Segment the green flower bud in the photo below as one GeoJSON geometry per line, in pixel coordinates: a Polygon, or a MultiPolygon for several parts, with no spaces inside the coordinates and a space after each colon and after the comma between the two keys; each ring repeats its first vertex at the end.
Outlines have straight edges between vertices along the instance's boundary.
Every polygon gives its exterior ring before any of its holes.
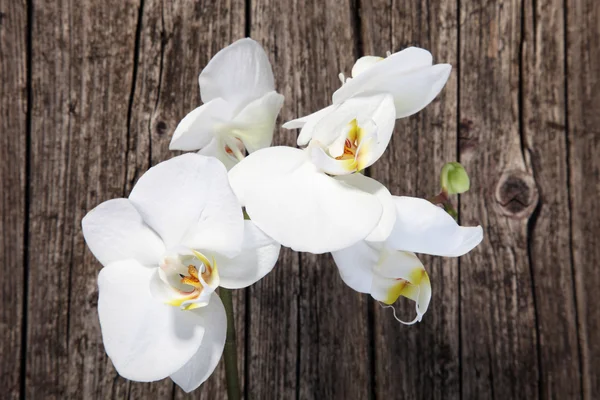
{"type": "Polygon", "coordinates": [[[468,191],[470,187],[470,182],[468,174],[462,165],[457,162],[449,162],[444,165],[441,171],[440,182],[441,182],[442,190],[448,194],[459,194],[468,191]]]}

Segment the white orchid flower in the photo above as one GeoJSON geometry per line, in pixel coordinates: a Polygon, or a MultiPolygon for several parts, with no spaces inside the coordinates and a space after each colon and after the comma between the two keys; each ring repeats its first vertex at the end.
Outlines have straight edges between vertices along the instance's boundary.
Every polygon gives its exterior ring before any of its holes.
{"type": "Polygon", "coordinates": [[[195,154],[186,154],[161,163],[147,171],[138,181],[127,200],[123,198],[106,201],[87,214],[82,222],[84,237],[91,251],[104,267],[98,277],[99,295],[98,310],[105,349],[119,374],[128,379],[145,382],[159,380],[170,376],[186,392],[195,389],[211,375],[222,354],[226,336],[226,316],[222,302],[215,293],[216,287],[241,288],[256,282],[273,268],[281,248],[249,221],[244,221],[241,209],[228,183],[226,168],[216,159],[195,154]]]}
{"type": "Polygon", "coordinates": [[[383,241],[375,241],[363,240],[345,249],[331,252],[344,282],[358,292],[371,294],[373,298],[387,305],[393,304],[401,296],[413,300],[416,305],[416,317],[409,322],[398,321],[409,324],[420,321],[427,310],[431,296],[431,283],[423,265],[414,253],[419,253],[450,257],[457,257],[469,252],[483,240],[483,231],[481,227],[461,227],[442,209],[423,199],[393,196],[395,207],[394,226],[388,238],[383,241]]]}
{"type": "Polygon", "coordinates": [[[218,52],[199,75],[199,84],[203,105],[195,109],[185,116],[176,129],[170,144],[170,149],[188,151],[200,150],[200,154],[217,157],[229,169],[244,157],[246,151],[250,153],[271,145],[276,118],[282,106],[284,97],[275,91],[273,73],[267,56],[262,47],[252,39],[247,38],[239,40],[218,52]]]}
{"type": "Polygon", "coordinates": [[[396,119],[407,117],[420,111],[436,97],[444,86],[451,72],[451,66],[447,64],[439,64],[433,65],[431,53],[423,49],[412,47],[390,55],[386,58],[370,56],[366,56],[357,60],[352,70],[352,78],[344,79],[343,74],[339,74],[344,85],[333,94],[332,105],[307,116],[286,123],[282,126],[287,129],[303,128],[298,138],[298,145],[302,147],[307,145],[313,137],[313,128],[321,120],[331,113],[335,112],[345,102],[356,96],[371,95],[375,93],[389,93],[393,98],[396,119]]]}
{"type": "Polygon", "coordinates": [[[230,171],[230,182],[238,198],[255,224],[268,235],[278,242],[297,251],[303,251],[318,254],[345,248],[368,236],[373,240],[387,237],[393,225],[393,205],[389,191],[375,180],[356,173],[372,164],[381,156],[389,141],[394,127],[395,115],[392,97],[386,93],[372,96],[358,96],[346,102],[312,127],[313,139],[310,146],[304,150],[288,147],[276,147],[260,150],[248,156],[230,171]],[[385,219],[381,218],[384,213],[390,217],[385,219]]]}

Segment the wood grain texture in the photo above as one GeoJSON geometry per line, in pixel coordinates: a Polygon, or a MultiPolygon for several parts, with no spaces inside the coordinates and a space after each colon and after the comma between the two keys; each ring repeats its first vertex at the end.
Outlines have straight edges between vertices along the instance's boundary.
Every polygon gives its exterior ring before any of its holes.
{"type": "MultiPolygon", "coordinates": [[[[249,375],[248,398],[292,398],[296,396],[301,399],[324,398],[363,398],[370,393],[370,368],[368,356],[366,299],[354,293],[344,285],[330,256],[301,254],[299,263],[296,255],[287,250],[282,253],[277,270],[251,290],[249,375]],[[273,354],[272,361],[264,359],[263,354],[273,354]]],[[[251,1],[251,36],[258,40],[270,51],[279,88],[286,98],[281,120],[286,121],[315,111],[329,104],[331,94],[340,85],[337,75],[345,65],[352,65],[356,55],[354,16],[356,11],[351,3],[275,1],[251,1]]],[[[281,129],[275,144],[295,145],[295,134],[281,129]]]]}
{"type": "MultiPolygon", "coordinates": [[[[277,90],[287,98],[277,124],[329,105],[341,71],[348,74],[356,58],[364,54],[382,55],[414,44],[431,50],[435,62],[450,62],[455,68],[443,92],[424,111],[398,122],[389,149],[367,173],[388,186],[393,194],[427,197],[438,191],[438,172],[444,162],[459,159],[471,174],[472,190],[460,198],[460,223],[484,226],[484,243],[461,260],[421,257],[432,280],[433,298],[421,324],[403,327],[373,300],[344,286],[330,255],[315,256],[283,250],[276,270],[251,288],[235,292],[239,366],[246,399],[383,399],[387,398],[464,399],[600,398],[600,312],[598,308],[600,280],[599,215],[596,203],[600,193],[600,2],[593,0],[420,0],[415,2],[348,0],[227,0],[223,1],[165,0],[13,0],[0,1],[0,399],[225,399],[224,365],[196,392],[185,394],[168,379],[149,384],[132,383],[118,376],[104,350],[98,325],[96,276],[101,266],[86,248],[80,229],[81,218],[96,205],[111,198],[127,196],[138,179],[150,166],[179,154],[167,149],[177,122],[200,103],[197,75],[217,51],[247,34],[262,43],[273,65],[277,90]]],[[[296,133],[279,129],[274,144],[295,145],[296,133]]],[[[411,316],[408,300],[397,305],[400,315],[411,316]]]]}
{"type": "Polygon", "coordinates": [[[493,398],[504,399],[512,398],[535,399],[539,393],[540,369],[538,362],[538,338],[531,268],[528,251],[528,223],[538,203],[538,192],[528,160],[522,152],[520,97],[520,71],[522,4],[516,0],[496,2],[461,2],[460,12],[459,105],[459,142],[460,160],[470,173],[475,186],[461,198],[460,218],[463,225],[481,224],[484,228],[484,242],[460,261],[461,306],[461,329],[462,397],[468,399],[493,398]]]}
{"type": "MultiPolygon", "coordinates": [[[[145,0],[141,20],[137,73],[129,127],[129,142],[127,156],[127,178],[126,185],[128,191],[147,168],[179,154],[168,149],[172,134],[178,123],[187,113],[201,104],[198,85],[198,74],[215,53],[235,40],[244,36],[245,14],[244,2],[239,0],[214,2],[145,0]]],[[[130,399],[156,398],[175,399],[189,398],[206,399],[220,398],[226,393],[224,367],[222,362],[215,372],[201,388],[188,395],[167,379],[151,384],[131,383],[130,399]]],[[[235,291],[234,298],[238,344],[238,361],[240,365],[240,375],[244,377],[243,358],[245,350],[245,291],[235,291]]]]}
{"type": "Polygon", "coordinates": [[[28,89],[27,84],[27,40],[28,32],[27,17],[28,17],[26,1],[0,0],[0,229],[1,233],[0,252],[0,389],[5,399],[16,399],[20,396],[22,340],[23,327],[24,277],[24,235],[26,227],[26,178],[28,89]]]}
{"type": "Polygon", "coordinates": [[[104,200],[122,196],[123,190],[127,111],[132,77],[137,1],[120,1],[104,2],[39,1],[33,3],[32,48],[31,173],[30,180],[29,245],[28,259],[29,273],[26,397],[31,398],[103,398],[113,395],[120,398],[125,395],[125,382],[119,379],[105,355],[100,334],[96,308],[98,296],[96,278],[100,266],[86,249],[80,230],[81,218],[92,208],[104,200]]]}
{"type": "Polygon", "coordinates": [[[600,378],[597,373],[600,363],[600,310],[594,305],[599,303],[600,274],[595,266],[600,262],[600,248],[595,239],[598,235],[599,229],[600,213],[597,200],[600,195],[600,113],[600,22],[600,3],[592,0],[566,1],[567,27],[566,72],[569,158],[568,165],[570,184],[571,227],[572,233],[571,247],[576,278],[576,288],[579,329],[579,339],[581,348],[583,393],[585,399],[594,399],[600,397],[600,378]]]}
{"type": "MultiPolygon", "coordinates": [[[[345,286],[330,255],[301,254],[300,258],[297,339],[297,399],[332,399],[367,398],[371,391],[371,380],[368,339],[366,298],[354,292],[345,286]]],[[[353,63],[357,54],[355,17],[357,11],[353,2],[320,1],[298,2],[289,1],[279,4],[280,9],[273,3],[269,8],[274,18],[285,16],[286,24],[278,26],[271,34],[281,43],[278,47],[282,59],[289,73],[279,79],[286,85],[286,100],[287,108],[283,115],[289,118],[306,115],[330,104],[332,92],[340,86],[337,74],[353,63]]]]}
{"type": "MultiPolygon", "coordinates": [[[[299,307],[301,278],[300,263],[300,255],[287,248],[282,248],[278,262],[274,270],[266,277],[249,289],[248,320],[247,332],[248,338],[246,359],[247,377],[247,390],[246,395],[248,399],[279,398],[296,398],[299,390],[300,311],[299,307]],[[264,354],[272,354],[267,359],[264,354]]],[[[276,89],[285,96],[285,103],[275,126],[279,126],[284,122],[311,111],[302,108],[301,102],[303,98],[305,77],[307,52],[305,47],[293,47],[303,39],[299,24],[300,20],[296,14],[298,5],[291,1],[256,0],[250,3],[249,28],[248,34],[262,45],[269,56],[275,77],[276,89]]],[[[294,132],[279,128],[275,133],[273,145],[295,146],[296,136],[294,132]]]]}
{"type": "MultiPolygon", "coordinates": [[[[529,221],[528,229],[529,253],[534,289],[539,346],[540,398],[568,399],[581,398],[581,376],[578,344],[574,287],[570,249],[570,220],[567,155],[564,53],[565,55],[563,2],[555,0],[531,1],[524,2],[524,18],[521,61],[522,91],[522,141],[523,155],[531,169],[539,194],[539,201],[529,221]]],[[[522,200],[527,194],[518,190],[514,193],[516,202],[522,200]]]]}
{"type": "MultiPolygon", "coordinates": [[[[420,256],[431,278],[433,294],[430,308],[421,323],[411,326],[403,326],[395,320],[391,310],[382,308],[376,301],[372,305],[374,314],[375,380],[377,398],[450,399],[460,397],[459,342],[459,314],[458,263],[456,259],[420,256]]],[[[457,73],[455,69],[441,94],[427,107],[416,115],[398,120],[389,148],[382,158],[370,168],[370,175],[387,186],[393,195],[431,197],[440,192],[439,173],[444,163],[457,160],[457,73]]],[[[410,46],[424,47],[432,52],[435,63],[450,63],[456,67],[457,53],[457,5],[455,0],[434,2],[413,2],[400,4],[386,1],[364,2],[361,15],[364,55],[385,56],[386,51],[398,51],[410,46]]],[[[414,316],[414,303],[402,298],[394,305],[402,319],[411,321],[414,316]]]]}
{"type": "MultiPolygon", "coordinates": [[[[247,351],[245,356],[247,389],[245,394],[247,399],[285,398],[297,398],[298,386],[299,329],[300,255],[287,248],[282,248],[278,261],[273,271],[259,282],[249,288],[247,324],[247,351]]],[[[277,128],[284,122],[298,116],[297,100],[301,97],[297,83],[300,54],[291,50],[293,43],[298,42],[298,20],[294,15],[294,7],[292,1],[256,0],[250,3],[249,26],[248,35],[260,43],[269,56],[273,69],[277,91],[285,96],[285,102],[276,123],[277,128]]],[[[281,145],[294,146],[296,135],[292,132],[280,128],[275,131],[273,145],[281,145]]]]}

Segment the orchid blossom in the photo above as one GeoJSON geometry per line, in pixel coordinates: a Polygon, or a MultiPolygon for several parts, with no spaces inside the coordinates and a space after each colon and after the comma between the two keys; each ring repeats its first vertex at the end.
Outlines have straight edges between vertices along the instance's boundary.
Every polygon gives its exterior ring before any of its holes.
{"type": "Polygon", "coordinates": [[[170,377],[183,389],[188,392],[196,388],[212,374],[223,352],[227,326],[223,304],[215,292],[218,287],[239,288],[248,286],[260,279],[272,269],[278,257],[280,246],[267,236],[250,221],[244,221],[242,211],[228,183],[226,168],[214,158],[193,154],[186,154],[161,163],[147,171],[138,181],[128,198],[115,199],[104,202],[88,213],[82,221],[84,237],[91,251],[103,266],[98,277],[99,295],[98,310],[105,349],[120,375],[131,380],[147,382],[170,377]]]}
{"type": "Polygon", "coordinates": [[[369,293],[375,299],[387,305],[393,304],[401,296],[413,300],[416,305],[416,317],[409,324],[420,321],[427,310],[431,296],[430,280],[423,265],[414,253],[419,253],[450,257],[458,257],[470,251],[482,241],[483,232],[481,227],[461,227],[442,209],[423,199],[393,196],[393,201],[395,206],[394,225],[388,238],[383,241],[375,241],[363,240],[345,249],[331,252],[344,282],[353,289],[362,293],[369,293]]]}
{"type": "Polygon", "coordinates": [[[357,60],[352,70],[352,78],[345,78],[341,73],[342,86],[333,94],[332,105],[307,116],[286,123],[282,126],[287,129],[303,128],[298,138],[298,146],[305,147],[313,138],[313,128],[324,118],[330,114],[337,113],[340,107],[346,102],[357,96],[363,96],[381,93],[389,93],[393,98],[396,119],[407,117],[420,111],[432,101],[439,93],[447,81],[452,67],[448,64],[439,64],[433,65],[431,53],[426,50],[415,47],[411,47],[390,55],[386,58],[371,56],[366,56],[357,60]]]}
{"type": "Polygon", "coordinates": [[[274,147],[260,150],[248,156],[233,168],[229,174],[231,185],[239,200],[254,223],[268,235],[278,242],[295,250],[318,254],[342,249],[368,237],[372,240],[384,240],[393,226],[393,205],[389,191],[377,181],[356,173],[369,166],[381,157],[390,139],[394,127],[395,113],[392,96],[386,93],[372,96],[359,96],[349,100],[311,127],[313,141],[305,150],[288,147],[274,147]]]}
{"type": "Polygon", "coordinates": [[[275,91],[273,73],[267,55],[259,44],[248,38],[239,40],[218,52],[199,75],[199,82],[201,97],[204,104],[187,114],[176,128],[169,149],[189,151],[199,150],[200,154],[217,157],[229,169],[245,156],[246,151],[250,153],[271,145],[276,118],[282,106],[284,98],[275,91]]]}

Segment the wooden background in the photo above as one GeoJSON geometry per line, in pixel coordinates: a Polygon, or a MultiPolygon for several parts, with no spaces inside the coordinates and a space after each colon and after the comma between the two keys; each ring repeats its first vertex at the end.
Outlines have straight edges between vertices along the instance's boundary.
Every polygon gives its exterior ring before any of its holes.
{"type": "MultiPolygon", "coordinates": [[[[280,122],[326,107],[339,84],[337,72],[349,72],[356,57],[418,45],[431,50],[437,62],[450,62],[455,68],[442,94],[420,114],[399,121],[387,154],[368,171],[396,194],[427,196],[435,193],[439,168],[447,161],[460,160],[472,175],[472,190],[458,200],[462,225],[483,224],[485,242],[462,259],[424,258],[434,286],[431,306],[422,323],[411,327],[400,326],[386,309],[343,285],[331,257],[283,252],[275,272],[251,288],[237,293],[239,356],[246,398],[255,399],[600,399],[600,204],[600,2],[596,0],[344,0],[229,0],[211,1],[123,0],[0,0],[0,399],[188,399],[169,379],[151,384],[131,383],[117,376],[103,349],[97,317],[96,276],[100,267],[84,244],[79,223],[87,211],[106,199],[126,196],[145,169],[174,155],[167,147],[178,120],[200,103],[196,76],[214,53],[236,39],[249,35],[263,44],[273,64],[278,89],[286,98],[280,122]]],[[[212,378],[188,398],[221,399],[225,394],[222,364],[212,378]]],[[[294,145],[296,135],[282,130],[276,134],[276,143],[294,145]]]]}

